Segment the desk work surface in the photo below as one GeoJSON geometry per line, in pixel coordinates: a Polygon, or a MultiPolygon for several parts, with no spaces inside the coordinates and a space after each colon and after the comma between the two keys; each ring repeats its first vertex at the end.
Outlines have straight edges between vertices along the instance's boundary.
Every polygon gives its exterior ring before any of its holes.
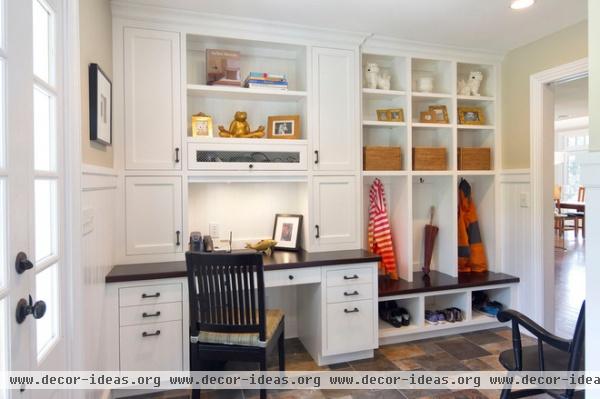
{"type": "MultiPolygon", "coordinates": [[[[271,256],[263,255],[263,262],[265,271],[290,269],[310,267],[373,262],[377,262],[381,259],[379,256],[363,250],[353,250],[326,252],[316,252],[310,253],[302,250],[297,252],[279,251],[274,251],[271,256]]],[[[170,278],[186,277],[186,261],[174,261],[172,262],[148,263],[117,265],[112,268],[105,278],[105,283],[111,283],[170,278]]]]}

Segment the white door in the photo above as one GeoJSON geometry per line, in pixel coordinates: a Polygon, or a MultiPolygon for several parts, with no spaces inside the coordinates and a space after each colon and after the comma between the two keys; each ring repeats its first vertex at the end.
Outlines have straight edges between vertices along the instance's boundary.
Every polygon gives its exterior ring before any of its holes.
{"type": "MultiPolygon", "coordinates": [[[[63,78],[61,74],[63,12],[61,0],[1,0],[0,94],[1,98],[0,117],[0,369],[45,371],[50,370],[65,370],[67,366],[65,335],[65,268],[63,247],[64,215],[62,144],[63,78]],[[35,306],[35,312],[17,321],[17,309],[22,299],[28,304],[30,294],[34,304],[43,301],[47,307],[44,314],[40,303],[35,306]]],[[[24,386],[24,391],[0,392],[0,397],[27,398],[62,397],[63,391],[31,390],[24,386]]]]}
{"type": "Polygon", "coordinates": [[[178,33],[144,29],[126,28],[124,34],[125,132],[126,168],[130,170],[181,170],[181,103],[180,38],[178,33]]]}
{"type": "Polygon", "coordinates": [[[319,176],[314,178],[313,185],[313,194],[314,224],[312,232],[313,247],[320,251],[333,250],[356,249],[360,247],[358,240],[358,225],[357,210],[358,198],[356,176],[319,176]]]}
{"type": "Polygon", "coordinates": [[[128,176],[126,180],[126,229],[127,255],[154,254],[164,254],[181,252],[183,247],[182,224],[182,186],[181,177],[134,177],[128,176]]]}
{"type": "Polygon", "coordinates": [[[355,53],[353,51],[327,48],[313,48],[313,67],[316,122],[314,156],[313,164],[315,170],[330,171],[353,171],[356,165],[359,124],[357,117],[357,82],[358,78],[355,53]]]}

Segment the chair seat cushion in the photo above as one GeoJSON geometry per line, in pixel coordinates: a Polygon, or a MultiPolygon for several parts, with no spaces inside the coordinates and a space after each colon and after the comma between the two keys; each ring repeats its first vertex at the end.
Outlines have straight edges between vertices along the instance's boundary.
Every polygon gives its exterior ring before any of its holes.
{"type": "Polygon", "coordinates": [[[266,341],[259,341],[259,333],[222,333],[201,331],[198,336],[198,342],[204,343],[228,345],[250,346],[257,347],[266,347],[267,343],[271,340],[279,325],[282,321],[284,315],[282,311],[278,309],[273,309],[271,310],[266,310],[266,341]]]}
{"type": "MultiPolygon", "coordinates": [[[[569,353],[555,348],[548,345],[544,345],[544,362],[546,371],[564,371],[568,370],[569,353]]],[[[524,371],[536,371],[540,370],[537,345],[523,347],[522,358],[524,371]]],[[[514,351],[511,349],[502,352],[499,357],[500,363],[508,370],[515,370],[514,351]]]]}

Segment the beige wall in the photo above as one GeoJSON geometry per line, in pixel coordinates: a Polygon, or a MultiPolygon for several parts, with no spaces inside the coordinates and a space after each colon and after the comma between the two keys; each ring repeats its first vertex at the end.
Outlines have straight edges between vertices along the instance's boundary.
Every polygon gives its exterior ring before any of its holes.
{"type": "Polygon", "coordinates": [[[89,97],[88,68],[90,63],[97,63],[112,81],[113,71],[112,48],[112,21],[110,7],[110,0],[80,0],[80,45],[81,67],[82,115],[82,157],[83,163],[113,168],[113,148],[90,141],[89,136],[89,97]]]}
{"type": "Polygon", "coordinates": [[[519,48],[510,51],[505,57],[502,63],[502,134],[503,168],[510,169],[529,168],[530,148],[530,141],[529,128],[530,124],[529,113],[529,78],[532,74],[583,58],[587,56],[587,20],[519,48]]]}

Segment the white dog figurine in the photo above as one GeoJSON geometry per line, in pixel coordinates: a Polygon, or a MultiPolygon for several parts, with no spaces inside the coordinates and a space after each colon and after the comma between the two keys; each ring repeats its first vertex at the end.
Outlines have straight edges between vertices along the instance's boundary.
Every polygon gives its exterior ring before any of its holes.
{"type": "Polygon", "coordinates": [[[481,83],[483,79],[483,74],[479,71],[472,71],[469,75],[468,81],[466,82],[461,79],[458,83],[458,91],[460,95],[471,96],[480,96],[479,90],[481,83]]]}
{"type": "Polygon", "coordinates": [[[377,63],[367,63],[364,74],[365,76],[365,87],[371,89],[378,89],[389,90],[391,86],[391,75],[387,72],[383,71],[382,73],[377,63]]]}

